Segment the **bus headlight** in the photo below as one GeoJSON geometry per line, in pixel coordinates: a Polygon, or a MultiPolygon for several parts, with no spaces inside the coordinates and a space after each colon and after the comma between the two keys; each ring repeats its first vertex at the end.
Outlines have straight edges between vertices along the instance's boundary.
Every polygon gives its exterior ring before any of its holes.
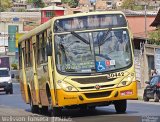
{"type": "Polygon", "coordinates": [[[61,80],[59,80],[58,83],[60,87],[66,91],[78,91],[75,87],[68,83],[61,80]]]}
{"type": "Polygon", "coordinates": [[[118,85],[118,87],[121,87],[126,86],[130,84],[131,84],[132,80],[133,82],[134,75],[132,74],[133,75],[129,75],[122,80],[118,85]]]}

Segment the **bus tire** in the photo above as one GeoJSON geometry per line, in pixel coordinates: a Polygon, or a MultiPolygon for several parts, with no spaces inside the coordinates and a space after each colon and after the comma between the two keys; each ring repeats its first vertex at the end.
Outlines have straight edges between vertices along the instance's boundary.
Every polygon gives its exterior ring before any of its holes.
{"type": "Polygon", "coordinates": [[[50,97],[52,96],[48,97],[49,107],[48,105],[48,110],[49,116],[54,117],[52,116],[57,117],[61,116],[62,108],[60,107],[53,107],[52,102],[52,98],[50,97]]]}
{"type": "Polygon", "coordinates": [[[88,109],[92,111],[96,110],[96,106],[88,106],[88,109]]]}
{"type": "Polygon", "coordinates": [[[30,106],[32,114],[33,113],[39,113],[39,107],[37,105],[33,105],[33,102],[31,98],[30,102],[30,106]]]}
{"type": "Polygon", "coordinates": [[[29,93],[29,102],[32,114],[33,113],[38,113],[39,111],[39,107],[37,105],[33,105],[33,101],[31,96],[30,89],[28,93],[29,93]]]}
{"type": "Polygon", "coordinates": [[[48,113],[48,106],[42,106],[41,111],[41,112],[43,115],[47,115],[48,113]]]}
{"type": "Polygon", "coordinates": [[[127,108],[127,100],[117,100],[119,101],[114,101],[114,103],[115,109],[117,113],[125,113],[127,108]]]}

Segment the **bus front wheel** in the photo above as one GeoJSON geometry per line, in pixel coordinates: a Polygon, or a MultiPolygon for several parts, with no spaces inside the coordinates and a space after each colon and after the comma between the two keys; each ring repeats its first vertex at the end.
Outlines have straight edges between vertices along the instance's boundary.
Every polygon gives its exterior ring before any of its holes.
{"type": "Polygon", "coordinates": [[[48,98],[49,105],[48,108],[49,116],[52,116],[50,117],[55,116],[53,117],[57,116],[60,116],[62,111],[62,108],[60,107],[53,107],[52,103],[52,99],[50,95],[48,98]]]}
{"type": "Polygon", "coordinates": [[[127,100],[117,100],[119,101],[114,101],[114,105],[117,113],[125,113],[127,108],[127,100]]]}
{"type": "Polygon", "coordinates": [[[29,92],[29,102],[32,114],[33,113],[38,113],[39,112],[39,108],[38,105],[34,105],[33,102],[30,91],[29,92]]]}

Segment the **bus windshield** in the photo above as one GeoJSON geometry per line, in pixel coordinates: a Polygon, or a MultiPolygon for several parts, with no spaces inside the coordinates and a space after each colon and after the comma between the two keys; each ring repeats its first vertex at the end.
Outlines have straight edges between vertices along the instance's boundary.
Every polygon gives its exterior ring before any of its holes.
{"type": "Polygon", "coordinates": [[[66,34],[56,34],[55,36],[56,64],[59,71],[65,73],[69,72],[78,73],[85,73],[100,72],[104,72],[113,70],[117,70],[128,66],[132,63],[131,54],[131,48],[129,35],[127,29],[107,29],[105,30],[94,31],[86,32],[73,32],[66,34]]]}

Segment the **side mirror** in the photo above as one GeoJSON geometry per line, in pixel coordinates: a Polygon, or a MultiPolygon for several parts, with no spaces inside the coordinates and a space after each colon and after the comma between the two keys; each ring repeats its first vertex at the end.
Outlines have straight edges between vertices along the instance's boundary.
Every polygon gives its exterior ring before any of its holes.
{"type": "Polygon", "coordinates": [[[46,49],[47,56],[52,56],[52,43],[51,42],[47,42],[46,49]]]}
{"type": "Polygon", "coordinates": [[[16,76],[13,74],[12,73],[11,78],[14,78],[16,76]]]}
{"type": "Polygon", "coordinates": [[[149,81],[145,81],[146,85],[147,84],[151,83],[149,81]]]}

